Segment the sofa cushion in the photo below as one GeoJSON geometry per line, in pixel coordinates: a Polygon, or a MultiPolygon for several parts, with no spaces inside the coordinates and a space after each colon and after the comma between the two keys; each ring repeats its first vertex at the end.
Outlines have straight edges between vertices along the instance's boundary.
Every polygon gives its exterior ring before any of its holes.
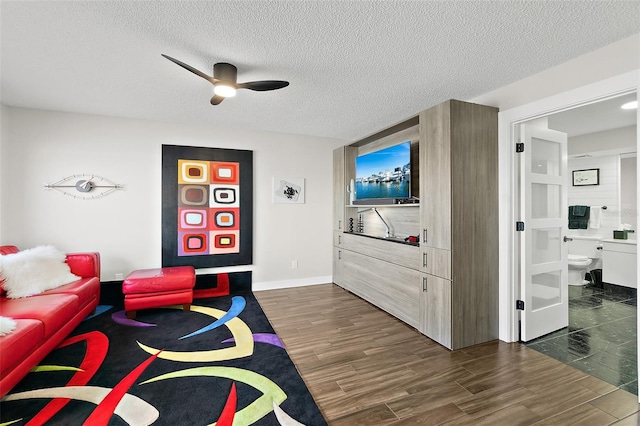
{"type": "Polygon", "coordinates": [[[24,250],[17,253],[0,256],[0,271],[4,280],[3,287],[9,298],[16,298],[27,297],[74,281],[79,278],[71,273],[69,265],[65,263],[66,255],[52,246],[40,246],[32,249],[24,250]]]}
{"type": "Polygon", "coordinates": [[[59,331],[62,327],[78,313],[79,307],[78,296],[69,294],[45,294],[19,299],[12,299],[4,298],[0,299],[0,311],[3,315],[15,319],[39,319],[44,325],[44,338],[47,338],[59,331]]]}
{"type": "Polygon", "coordinates": [[[16,329],[10,334],[0,337],[0,364],[2,367],[0,374],[3,376],[14,368],[13,367],[22,361],[41,343],[44,333],[44,326],[42,322],[38,320],[28,319],[16,319],[16,329]]]}
{"type": "Polygon", "coordinates": [[[123,294],[155,293],[189,289],[193,288],[195,284],[195,269],[191,266],[177,266],[175,267],[169,267],[137,270],[130,273],[123,282],[122,289],[123,294]]]}
{"type": "Polygon", "coordinates": [[[48,291],[41,295],[60,294],[72,294],[78,296],[78,302],[80,307],[84,307],[88,303],[95,299],[99,295],[100,283],[97,277],[91,278],[84,278],[48,291]]]}

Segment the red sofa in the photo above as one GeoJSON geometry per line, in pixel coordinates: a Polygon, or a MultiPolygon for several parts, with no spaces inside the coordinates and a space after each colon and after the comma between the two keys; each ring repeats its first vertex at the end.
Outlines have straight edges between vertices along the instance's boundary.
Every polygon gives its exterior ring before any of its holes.
{"type": "MultiPolygon", "coordinates": [[[[17,325],[13,332],[0,338],[0,397],[4,396],[35,366],[73,331],[76,326],[91,313],[95,311],[99,301],[100,287],[100,261],[99,252],[66,254],[66,261],[72,273],[83,278],[70,283],[30,297],[9,300],[0,285],[0,316],[9,317],[16,321],[17,325]]],[[[0,246],[0,254],[5,255],[19,252],[16,246],[0,246]]]]}

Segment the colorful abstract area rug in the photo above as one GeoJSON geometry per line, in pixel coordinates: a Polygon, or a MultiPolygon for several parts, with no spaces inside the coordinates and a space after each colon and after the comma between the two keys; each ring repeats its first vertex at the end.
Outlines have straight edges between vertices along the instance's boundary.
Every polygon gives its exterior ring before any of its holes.
{"type": "Polygon", "coordinates": [[[324,419],[292,362],[252,293],[244,293],[239,295],[195,300],[191,312],[183,312],[180,306],[139,311],[135,320],[128,320],[120,308],[100,306],[95,315],[86,320],[54,351],[0,402],[0,425],[195,425],[239,426],[248,425],[327,425],[324,419]]]}

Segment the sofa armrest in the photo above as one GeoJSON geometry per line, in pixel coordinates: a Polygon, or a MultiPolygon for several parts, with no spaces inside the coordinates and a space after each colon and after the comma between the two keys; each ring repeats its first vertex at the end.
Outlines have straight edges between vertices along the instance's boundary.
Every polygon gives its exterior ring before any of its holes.
{"type": "Polygon", "coordinates": [[[66,256],[66,262],[69,266],[72,274],[85,278],[96,277],[100,278],[100,256],[98,252],[89,252],[85,253],[68,253],[66,256]]]}
{"type": "Polygon", "coordinates": [[[0,255],[5,255],[18,253],[19,250],[17,246],[11,245],[2,245],[4,246],[0,246],[0,255]]]}

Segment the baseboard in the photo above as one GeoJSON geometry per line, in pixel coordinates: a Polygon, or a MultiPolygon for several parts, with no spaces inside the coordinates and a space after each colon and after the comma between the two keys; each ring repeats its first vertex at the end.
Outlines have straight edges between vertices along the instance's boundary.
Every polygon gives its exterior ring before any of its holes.
{"type": "Polygon", "coordinates": [[[321,277],[315,277],[282,281],[260,282],[255,282],[252,284],[253,292],[258,291],[280,289],[289,288],[300,287],[323,284],[332,283],[332,276],[325,276],[321,277]]]}

